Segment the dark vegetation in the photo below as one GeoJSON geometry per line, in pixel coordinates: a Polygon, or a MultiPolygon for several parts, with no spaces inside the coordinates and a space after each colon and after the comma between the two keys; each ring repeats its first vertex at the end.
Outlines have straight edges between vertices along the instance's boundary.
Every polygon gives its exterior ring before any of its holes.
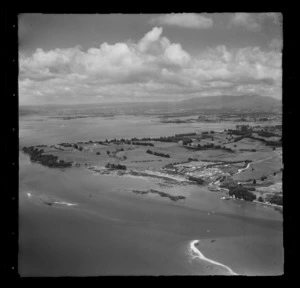
{"type": "Polygon", "coordinates": [[[242,186],[238,186],[229,190],[229,195],[232,196],[234,195],[236,199],[244,199],[246,201],[252,201],[256,199],[256,196],[246,188],[242,186]]]}
{"type": "MultiPolygon", "coordinates": [[[[63,147],[69,148],[73,148],[77,150],[82,151],[83,149],[83,147],[77,145],[77,144],[67,143],[60,143],[59,145],[63,147]]],[[[80,143],[81,143],[83,142],[79,142],[78,144],[80,143]]]]}
{"type": "Polygon", "coordinates": [[[146,152],[146,153],[151,154],[157,156],[168,158],[170,158],[170,155],[168,154],[163,153],[159,152],[154,152],[148,149],[146,152]]]}
{"type": "Polygon", "coordinates": [[[175,137],[179,137],[192,136],[196,136],[196,133],[183,133],[181,134],[175,134],[175,137]]]}
{"type": "Polygon", "coordinates": [[[260,202],[264,202],[263,198],[260,196],[259,196],[257,200],[260,202]]]}
{"type": "Polygon", "coordinates": [[[107,163],[105,166],[105,168],[117,170],[126,170],[126,166],[124,165],[119,164],[115,164],[107,163]]]}
{"type": "Polygon", "coordinates": [[[199,144],[196,146],[194,146],[184,145],[185,148],[189,149],[198,150],[196,151],[203,150],[213,149],[216,150],[223,150],[229,152],[236,152],[233,149],[225,147],[226,146],[216,145],[212,143],[211,143],[209,144],[205,144],[203,145],[199,144]]]}
{"type": "Polygon", "coordinates": [[[219,181],[223,183],[219,186],[222,188],[225,188],[229,190],[229,195],[232,196],[234,195],[236,197],[234,198],[243,199],[246,201],[252,201],[256,199],[256,196],[246,188],[241,185],[237,184],[233,179],[229,178],[226,178],[219,181]]]}
{"type": "Polygon", "coordinates": [[[272,195],[268,200],[270,203],[282,206],[283,204],[283,199],[282,201],[283,197],[280,195],[272,195]]]}
{"type": "Polygon", "coordinates": [[[69,143],[59,143],[61,144],[57,144],[63,147],[67,147],[65,148],[69,147],[73,147],[73,144],[69,143]]]}
{"type": "Polygon", "coordinates": [[[250,134],[245,134],[239,137],[237,137],[232,141],[235,142],[239,141],[245,138],[247,138],[260,141],[261,141],[262,143],[263,141],[266,146],[281,147],[282,146],[282,142],[281,140],[277,141],[269,141],[262,138],[259,138],[252,136],[251,132],[250,134]]]}
{"type": "Polygon", "coordinates": [[[188,176],[188,180],[193,181],[200,185],[203,185],[205,182],[202,178],[198,177],[190,176],[188,176]]]}
{"type": "Polygon", "coordinates": [[[269,138],[269,137],[278,136],[277,134],[267,131],[263,131],[265,130],[257,132],[258,136],[269,138]]]}
{"type": "Polygon", "coordinates": [[[252,152],[256,152],[256,149],[239,149],[239,151],[243,151],[252,152]]]}
{"type": "Polygon", "coordinates": [[[228,129],[227,132],[228,132],[230,136],[235,135],[239,136],[243,136],[245,137],[246,135],[250,135],[251,137],[252,130],[251,128],[247,128],[247,129],[238,130],[232,129],[228,129]]]}
{"type": "Polygon", "coordinates": [[[58,160],[58,157],[53,155],[47,154],[43,154],[44,150],[42,149],[35,148],[32,146],[28,147],[23,147],[23,152],[29,155],[30,155],[30,160],[33,162],[37,162],[45,166],[52,168],[63,168],[70,167],[72,166],[72,162],[66,162],[63,160],[58,160]]]}
{"type": "Polygon", "coordinates": [[[159,190],[149,189],[151,190],[144,191],[136,190],[132,190],[133,193],[138,194],[144,195],[150,193],[157,194],[161,196],[161,197],[165,197],[168,198],[173,201],[183,200],[187,197],[183,196],[173,196],[164,192],[158,191],[159,190]]]}
{"type": "Polygon", "coordinates": [[[132,145],[136,145],[147,146],[152,146],[153,148],[154,144],[152,143],[138,142],[131,142],[132,145]]]}

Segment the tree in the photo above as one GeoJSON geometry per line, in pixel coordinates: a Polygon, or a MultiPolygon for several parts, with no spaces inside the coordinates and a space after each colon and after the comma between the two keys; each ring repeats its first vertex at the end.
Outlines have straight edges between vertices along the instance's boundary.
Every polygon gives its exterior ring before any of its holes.
{"type": "Polygon", "coordinates": [[[231,188],[229,192],[230,197],[231,196],[233,195],[237,198],[240,199],[244,199],[246,201],[252,201],[256,199],[256,198],[255,194],[254,194],[246,189],[247,188],[240,186],[236,186],[238,187],[231,188]]]}
{"type": "Polygon", "coordinates": [[[283,202],[282,200],[282,196],[278,195],[273,195],[269,200],[270,203],[280,205],[282,206],[283,202]]]}
{"type": "Polygon", "coordinates": [[[260,196],[259,195],[258,200],[259,202],[263,202],[263,198],[260,196]]]}

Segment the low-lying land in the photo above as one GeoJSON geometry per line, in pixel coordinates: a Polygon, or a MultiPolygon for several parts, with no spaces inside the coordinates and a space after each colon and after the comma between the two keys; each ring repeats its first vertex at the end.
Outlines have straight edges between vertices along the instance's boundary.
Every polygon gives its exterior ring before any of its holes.
{"type": "Polygon", "coordinates": [[[187,197],[181,195],[177,196],[174,196],[164,192],[152,189],[150,189],[145,191],[143,190],[132,190],[133,193],[138,194],[145,195],[150,193],[159,195],[160,197],[164,197],[168,198],[173,201],[183,200],[187,197]]]}
{"type": "MultiPolygon", "coordinates": [[[[227,197],[272,204],[282,205],[282,169],[281,126],[259,126],[237,125],[235,129],[229,129],[222,132],[208,131],[200,133],[195,132],[154,138],[110,139],[80,141],[76,143],[61,143],[49,146],[43,145],[23,147],[22,151],[30,156],[31,161],[53,168],[66,168],[84,166],[95,173],[104,174],[112,174],[122,176],[129,176],[154,178],[172,185],[199,185],[209,190],[218,192],[227,197]]],[[[173,198],[165,193],[155,190],[151,190],[144,192],[133,192],[140,194],[155,193],[161,196],[166,197],[173,201],[179,200],[184,198],[173,198]]]]}
{"type": "Polygon", "coordinates": [[[254,122],[264,124],[274,121],[281,122],[281,115],[278,111],[270,112],[248,112],[244,111],[240,112],[236,111],[225,111],[221,114],[220,111],[210,110],[207,111],[203,110],[198,114],[186,114],[182,112],[173,113],[168,115],[168,114],[161,115],[159,118],[161,123],[172,123],[176,124],[197,123],[209,123],[232,122],[237,122],[241,123],[242,122],[247,123],[254,122]]]}

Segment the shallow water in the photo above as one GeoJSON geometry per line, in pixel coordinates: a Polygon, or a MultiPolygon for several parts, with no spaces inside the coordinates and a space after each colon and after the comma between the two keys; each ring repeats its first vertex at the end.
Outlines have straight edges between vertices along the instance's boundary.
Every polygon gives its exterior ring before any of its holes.
{"type": "MultiPolygon", "coordinates": [[[[233,123],[229,122],[217,123],[189,123],[185,124],[161,123],[157,118],[153,118],[149,116],[136,116],[128,115],[116,116],[112,118],[102,117],[83,118],[66,120],[33,115],[35,116],[24,116],[20,118],[19,127],[20,145],[55,144],[70,141],[105,140],[106,138],[111,139],[115,138],[152,137],[169,136],[182,133],[206,131],[207,130],[221,131],[232,128],[242,123],[237,122],[233,123]]],[[[251,124],[257,125],[256,122],[251,124]]]]}
{"type": "MultiPolygon", "coordinates": [[[[192,259],[189,250],[190,241],[197,239],[236,239],[236,248],[226,253],[227,247],[220,248],[219,253],[212,255],[202,252],[206,256],[231,267],[235,271],[240,274],[281,274],[283,269],[282,230],[282,218],[280,214],[268,208],[239,201],[222,201],[217,193],[204,191],[195,186],[182,186],[164,189],[164,191],[187,195],[187,200],[176,203],[155,195],[136,195],[128,190],[133,189],[147,190],[151,188],[161,190],[155,182],[137,178],[100,175],[95,175],[91,172],[81,168],[61,169],[53,169],[30,163],[27,156],[20,152],[19,191],[19,274],[35,276],[80,275],[204,275],[212,272],[203,261],[192,259]],[[46,197],[69,203],[77,203],[78,206],[46,205],[40,201],[35,201],[34,197],[46,197]],[[28,193],[32,193],[32,197],[28,197],[28,193]]],[[[170,135],[194,130],[190,127],[185,130],[178,125],[152,123],[148,117],[123,116],[113,121],[101,118],[35,121],[33,116],[25,121],[20,120],[20,145],[54,144],[60,142],[128,137],[161,136],[168,131],[170,135]]]]}

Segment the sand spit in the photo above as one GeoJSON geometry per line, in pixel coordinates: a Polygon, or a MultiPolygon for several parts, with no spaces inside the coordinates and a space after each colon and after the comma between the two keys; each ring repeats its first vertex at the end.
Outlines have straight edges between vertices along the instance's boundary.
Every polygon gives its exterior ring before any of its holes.
{"type": "Polygon", "coordinates": [[[63,206],[76,206],[79,205],[75,203],[71,203],[63,201],[58,201],[58,199],[54,199],[46,195],[36,195],[32,193],[28,192],[26,193],[28,197],[29,198],[37,202],[50,206],[62,205],[63,206]]]}
{"type": "Polygon", "coordinates": [[[178,176],[178,177],[157,171],[149,171],[151,170],[140,171],[131,169],[127,171],[113,170],[102,167],[92,166],[87,168],[89,170],[97,174],[106,175],[120,176],[131,177],[141,177],[147,179],[147,178],[151,178],[176,184],[190,184],[193,182],[183,177],[178,176]]]}
{"type": "Polygon", "coordinates": [[[189,250],[191,255],[193,259],[196,258],[198,258],[204,261],[211,263],[211,264],[223,267],[228,271],[229,275],[238,275],[238,274],[234,272],[231,268],[223,264],[208,258],[204,256],[196,246],[199,242],[199,240],[194,240],[190,242],[190,250],[189,250]]]}

